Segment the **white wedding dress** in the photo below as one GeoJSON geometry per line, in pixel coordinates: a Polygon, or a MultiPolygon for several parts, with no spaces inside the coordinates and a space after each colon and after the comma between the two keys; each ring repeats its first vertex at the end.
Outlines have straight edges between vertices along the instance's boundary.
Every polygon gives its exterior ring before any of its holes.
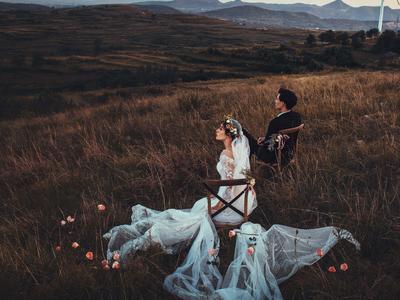
{"type": "MultiPolygon", "coordinates": [[[[183,263],[170,275],[165,278],[164,288],[181,299],[210,299],[243,300],[282,299],[278,284],[287,279],[303,266],[312,264],[318,260],[317,249],[321,248],[325,254],[341,239],[346,239],[359,248],[359,244],[348,231],[333,227],[328,227],[305,230],[275,224],[267,231],[260,225],[249,222],[242,224],[241,229],[236,229],[237,237],[234,258],[224,278],[219,272],[218,265],[219,238],[213,222],[208,215],[207,206],[207,198],[202,198],[195,203],[191,209],[170,209],[163,211],[154,210],[138,204],[132,207],[131,224],[116,226],[103,236],[109,240],[107,252],[107,258],[111,261],[115,250],[119,252],[122,266],[127,265],[134,254],[139,250],[144,251],[152,245],[159,245],[167,254],[173,254],[191,243],[190,249],[183,263]],[[247,254],[247,249],[251,245],[255,250],[253,255],[247,254]]],[[[244,172],[250,168],[248,139],[240,133],[240,138],[236,138],[232,144],[233,159],[222,151],[217,167],[221,179],[238,179],[245,178],[244,172]]],[[[243,218],[229,207],[215,217],[214,221],[224,223],[238,223],[243,218]]],[[[221,187],[217,193],[228,201],[232,199],[243,190],[243,185],[234,187],[221,187]]],[[[249,215],[257,205],[255,194],[249,192],[249,215]]],[[[244,194],[233,205],[242,212],[244,204],[244,194]]],[[[212,201],[213,207],[218,201],[215,197],[212,201]]]]}
{"type": "MultiPolygon", "coordinates": [[[[109,239],[107,254],[107,258],[111,259],[114,251],[118,251],[122,262],[127,262],[130,256],[139,250],[145,250],[152,245],[159,245],[166,253],[173,254],[183,245],[191,242],[194,237],[198,235],[201,228],[208,227],[212,236],[216,236],[214,225],[208,215],[207,198],[205,197],[198,200],[191,209],[170,209],[163,211],[159,211],[145,207],[139,204],[132,207],[131,224],[127,225],[116,226],[102,237],[109,239]]],[[[244,172],[249,164],[245,163],[243,168],[239,170],[234,169],[243,166],[235,163],[234,159],[230,157],[223,151],[216,167],[221,179],[245,178],[244,172]]],[[[243,221],[243,217],[231,209],[227,208],[213,218],[215,222],[230,224],[237,224],[243,221]]],[[[245,188],[242,186],[236,186],[232,187],[220,187],[217,194],[228,201],[240,193],[245,188]]],[[[248,199],[249,215],[257,205],[255,197],[253,193],[248,193],[248,199]]],[[[243,212],[244,208],[244,194],[233,203],[233,206],[243,212]]],[[[215,198],[211,198],[212,206],[217,204],[219,200],[215,198]]]]}

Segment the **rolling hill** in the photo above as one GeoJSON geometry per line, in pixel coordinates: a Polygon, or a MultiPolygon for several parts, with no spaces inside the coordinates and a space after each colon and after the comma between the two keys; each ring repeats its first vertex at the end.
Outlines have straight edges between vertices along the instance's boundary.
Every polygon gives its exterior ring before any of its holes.
{"type": "Polygon", "coordinates": [[[14,10],[33,11],[47,11],[51,9],[50,7],[42,5],[37,4],[23,3],[16,3],[0,2],[0,11],[10,11],[14,10]]]}
{"type": "Polygon", "coordinates": [[[213,11],[209,11],[201,14],[214,18],[229,20],[241,24],[245,24],[252,27],[274,27],[295,28],[322,29],[345,30],[353,30],[351,31],[366,30],[376,27],[376,22],[359,21],[353,20],[329,19],[322,19],[307,13],[279,11],[274,11],[261,8],[255,6],[245,5],[247,6],[232,7],[213,11]]]}

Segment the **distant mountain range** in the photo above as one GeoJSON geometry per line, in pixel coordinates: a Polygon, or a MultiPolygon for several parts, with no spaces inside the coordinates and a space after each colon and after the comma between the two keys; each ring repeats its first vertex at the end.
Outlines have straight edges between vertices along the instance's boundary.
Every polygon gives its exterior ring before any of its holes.
{"type": "MultiPolygon", "coordinates": [[[[226,8],[251,5],[265,9],[277,11],[298,12],[308,13],[323,19],[343,19],[369,21],[378,21],[380,6],[369,6],[353,7],[345,3],[341,0],[336,0],[323,6],[300,3],[292,4],[284,4],[256,3],[244,2],[241,0],[236,0],[224,3],[217,0],[181,0],[159,1],[127,0],[8,0],[9,3],[32,3],[55,7],[66,6],[94,5],[103,4],[124,4],[154,5],[171,7],[182,12],[198,13],[203,12],[226,8]]],[[[396,21],[400,14],[400,9],[392,9],[386,5],[384,13],[385,21],[396,21]]],[[[381,2],[377,0],[377,5],[381,2]]]]}
{"type": "Polygon", "coordinates": [[[149,5],[143,4],[145,5],[140,5],[140,7],[153,13],[158,14],[182,14],[183,12],[174,8],[168,6],[158,5],[149,5]]]}
{"type": "MultiPolygon", "coordinates": [[[[293,4],[284,4],[250,3],[239,0],[223,3],[217,0],[174,0],[170,1],[157,1],[133,2],[129,3],[134,6],[139,6],[144,9],[153,13],[160,14],[173,14],[188,13],[201,14],[213,18],[227,20],[247,26],[260,28],[265,27],[291,27],[309,29],[315,29],[352,30],[354,31],[363,29],[365,30],[376,27],[379,14],[379,7],[364,6],[360,7],[353,7],[348,5],[341,0],[336,0],[323,6],[305,4],[301,3],[293,4]]],[[[32,1],[49,4],[53,3],[54,6],[58,7],[69,4],[76,3],[75,6],[80,5],[93,5],[103,0],[21,0],[22,1],[32,1]]],[[[398,21],[400,14],[400,9],[396,10],[385,6],[385,23],[384,28],[394,29],[398,29],[398,21]]],[[[31,4],[21,4],[0,2],[0,10],[8,10],[12,9],[27,10],[44,10],[49,8],[43,5],[31,4]]],[[[131,0],[104,0],[110,4],[131,0]]],[[[11,2],[20,0],[9,0],[11,2]]]]}
{"type": "Polygon", "coordinates": [[[0,11],[19,10],[39,11],[46,11],[51,9],[47,6],[37,4],[23,3],[16,3],[0,2],[0,11]]]}
{"type": "MultiPolygon", "coordinates": [[[[240,0],[237,0],[225,3],[220,2],[217,0],[175,0],[171,1],[158,1],[134,2],[134,4],[141,4],[154,5],[154,4],[171,7],[184,12],[189,12],[196,13],[226,8],[241,6],[246,6],[250,5],[270,10],[293,12],[302,12],[311,14],[320,18],[331,19],[346,19],[353,20],[374,21],[378,20],[380,8],[378,6],[374,7],[370,6],[354,7],[348,5],[341,0],[337,0],[322,6],[299,3],[295,4],[280,4],[254,3],[244,2],[240,0]]],[[[396,21],[400,13],[400,9],[392,9],[386,6],[384,11],[385,21],[396,21]]]]}
{"type": "Polygon", "coordinates": [[[340,19],[322,19],[307,13],[298,12],[276,11],[269,10],[253,6],[247,5],[246,6],[242,6],[227,8],[200,13],[209,17],[232,21],[239,24],[254,27],[286,27],[312,29],[317,29],[352,30],[352,31],[365,30],[376,27],[376,21],[364,21],[340,19]]]}

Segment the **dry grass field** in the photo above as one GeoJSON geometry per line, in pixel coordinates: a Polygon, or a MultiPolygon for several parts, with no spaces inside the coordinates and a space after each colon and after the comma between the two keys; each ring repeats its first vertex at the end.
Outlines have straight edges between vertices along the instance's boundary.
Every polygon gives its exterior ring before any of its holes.
{"type": "MultiPolygon", "coordinates": [[[[338,71],[349,68],[366,70],[385,69],[399,70],[400,61],[395,59],[389,60],[382,55],[370,51],[377,39],[367,40],[362,48],[357,49],[337,44],[319,44],[314,47],[308,47],[304,43],[310,31],[291,29],[273,29],[263,30],[247,28],[223,21],[196,15],[180,14],[155,14],[133,5],[98,5],[40,11],[0,11],[0,120],[37,116],[66,111],[72,108],[85,107],[106,103],[117,94],[122,98],[130,98],[134,94],[148,94],[148,90],[140,91],[145,86],[216,79],[248,78],[270,74],[297,74],[323,70],[327,72],[338,71]],[[130,89],[119,93],[119,88],[130,89]]],[[[153,89],[152,94],[159,93],[153,89]]],[[[316,36],[320,33],[313,31],[316,36]]]]}
{"type": "MultiPolygon", "coordinates": [[[[2,299],[173,299],[162,288],[163,278],[175,270],[182,258],[166,255],[157,249],[137,254],[131,269],[103,271],[100,264],[106,247],[100,235],[113,226],[129,222],[131,206],[138,203],[156,209],[187,208],[205,194],[201,184],[201,179],[217,177],[215,166],[222,145],[214,140],[214,130],[223,114],[231,112],[255,135],[264,134],[266,123],[275,115],[271,104],[281,83],[297,92],[300,98],[297,109],[303,116],[306,128],[300,137],[299,168],[286,169],[282,176],[264,177],[259,167],[252,169],[257,181],[258,207],[250,219],[267,228],[276,223],[305,228],[333,225],[349,229],[360,242],[362,247],[359,253],[343,241],[317,264],[303,269],[281,286],[285,299],[398,299],[400,295],[398,282],[400,241],[400,73],[351,71],[328,74],[262,76],[250,79],[233,79],[186,83],[160,87],[156,95],[143,95],[139,97],[111,98],[108,103],[94,107],[81,108],[47,116],[9,120],[0,122],[0,234],[0,293],[2,299]],[[347,262],[350,268],[347,272],[327,273],[327,267],[347,262]],[[70,215],[75,217],[75,222],[61,227],[60,221],[70,215]],[[84,257],[88,250],[94,251],[94,260],[90,262],[84,257]],[[102,202],[108,209],[100,214],[96,206],[102,202]],[[71,242],[79,242],[80,248],[72,249],[71,242]],[[61,251],[54,250],[59,244],[61,251]]],[[[226,232],[221,235],[221,273],[225,270],[233,255],[234,241],[227,238],[226,232]]]]}

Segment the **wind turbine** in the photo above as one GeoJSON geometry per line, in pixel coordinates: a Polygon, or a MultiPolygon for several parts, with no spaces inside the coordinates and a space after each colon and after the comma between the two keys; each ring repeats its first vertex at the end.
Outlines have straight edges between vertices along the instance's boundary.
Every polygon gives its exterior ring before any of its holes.
{"type": "Polygon", "coordinates": [[[384,9],[384,0],[381,0],[381,6],[380,11],[379,22],[378,26],[379,32],[382,32],[383,23],[384,9]]]}
{"type": "MultiPolygon", "coordinates": [[[[378,26],[379,32],[382,32],[383,23],[384,9],[384,0],[381,0],[381,6],[380,11],[379,22],[378,26]]],[[[400,0],[397,0],[397,2],[400,6],[400,0]]]]}

